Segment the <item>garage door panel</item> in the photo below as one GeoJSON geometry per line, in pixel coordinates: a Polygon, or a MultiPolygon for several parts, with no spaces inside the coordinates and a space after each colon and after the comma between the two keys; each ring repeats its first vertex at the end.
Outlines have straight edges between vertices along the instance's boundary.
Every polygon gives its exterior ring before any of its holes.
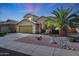
{"type": "Polygon", "coordinates": [[[7,26],[2,26],[1,28],[1,32],[11,32],[9,27],[7,26]]]}
{"type": "Polygon", "coordinates": [[[20,32],[28,33],[32,33],[32,26],[31,25],[29,26],[20,26],[19,29],[20,32]]]}

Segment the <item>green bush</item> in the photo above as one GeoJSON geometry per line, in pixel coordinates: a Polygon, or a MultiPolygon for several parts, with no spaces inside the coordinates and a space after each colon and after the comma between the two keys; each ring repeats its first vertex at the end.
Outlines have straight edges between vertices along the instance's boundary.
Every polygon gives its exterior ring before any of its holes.
{"type": "Polygon", "coordinates": [[[8,33],[2,32],[0,32],[0,36],[3,36],[7,34],[8,33]]]}
{"type": "Polygon", "coordinates": [[[74,38],[70,38],[69,41],[72,42],[76,42],[76,39],[74,38]]]}

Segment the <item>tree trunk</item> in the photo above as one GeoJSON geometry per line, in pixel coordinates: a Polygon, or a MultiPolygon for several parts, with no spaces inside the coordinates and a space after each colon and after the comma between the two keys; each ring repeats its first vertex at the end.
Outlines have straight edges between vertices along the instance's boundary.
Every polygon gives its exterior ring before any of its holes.
{"type": "Polygon", "coordinates": [[[76,33],[76,29],[69,26],[63,26],[65,27],[61,27],[59,31],[59,34],[65,36],[68,34],[66,33],[76,33]]]}
{"type": "Polygon", "coordinates": [[[64,36],[66,36],[67,32],[62,29],[59,30],[59,35],[64,36]]]}

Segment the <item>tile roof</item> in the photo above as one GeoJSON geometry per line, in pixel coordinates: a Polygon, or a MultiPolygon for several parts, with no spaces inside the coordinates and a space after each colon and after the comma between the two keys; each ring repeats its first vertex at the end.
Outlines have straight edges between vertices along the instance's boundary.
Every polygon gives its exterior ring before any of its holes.
{"type": "Polygon", "coordinates": [[[17,21],[8,19],[8,20],[0,22],[0,24],[17,24],[19,22],[17,21]]]}

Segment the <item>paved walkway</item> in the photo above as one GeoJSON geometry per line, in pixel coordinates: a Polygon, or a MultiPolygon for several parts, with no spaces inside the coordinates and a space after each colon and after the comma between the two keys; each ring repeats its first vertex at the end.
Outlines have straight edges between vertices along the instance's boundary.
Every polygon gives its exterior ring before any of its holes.
{"type": "Polygon", "coordinates": [[[34,56],[79,56],[79,51],[74,51],[61,49],[56,48],[52,47],[43,46],[37,45],[26,43],[19,42],[15,41],[17,39],[25,36],[32,35],[30,34],[24,34],[18,33],[16,34],[11,34],[6,36],[2,38],[0,38],[0,47],[1,47],[12,50],[19,52],[20,52],[34,56]]]}

